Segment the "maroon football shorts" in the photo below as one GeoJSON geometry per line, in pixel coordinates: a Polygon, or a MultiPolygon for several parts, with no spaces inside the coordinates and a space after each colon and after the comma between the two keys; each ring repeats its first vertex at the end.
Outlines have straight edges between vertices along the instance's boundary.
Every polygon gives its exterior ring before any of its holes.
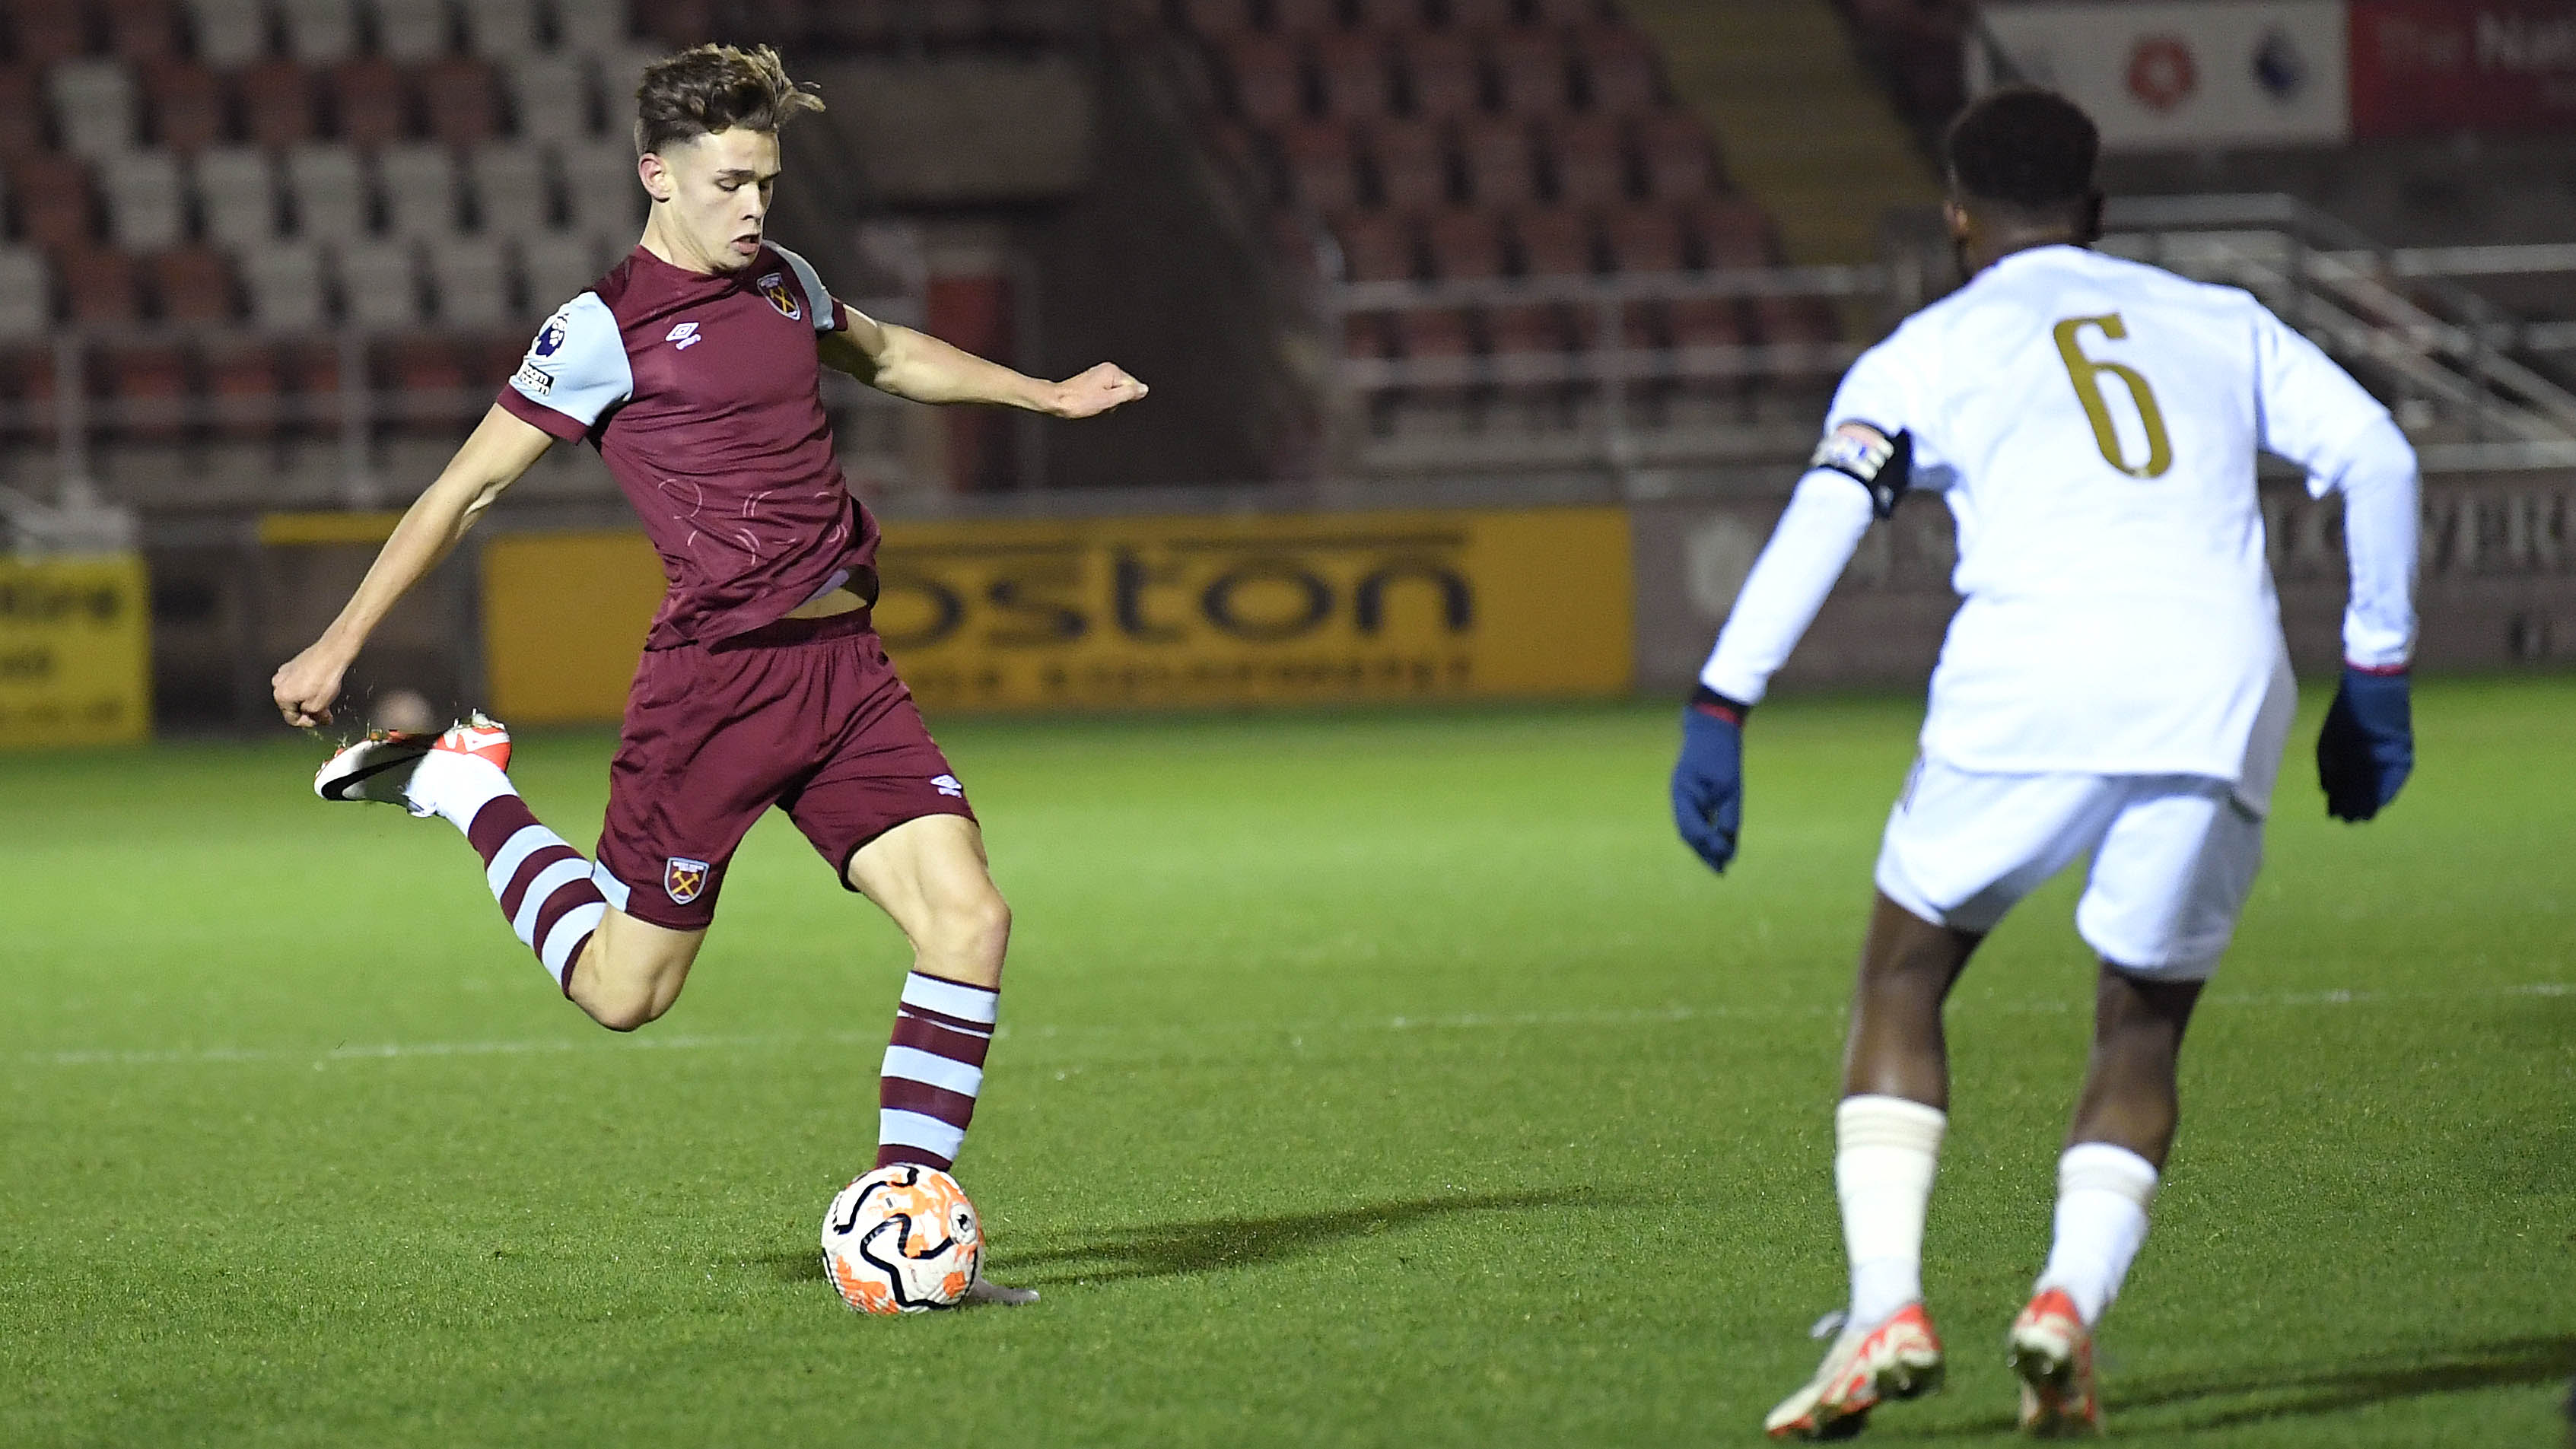
{"type": "Polygon", "coordinates": [[[848,860],[862,847],[896,825],[932,814],[974,817],[964,792],[883,650],[866,610],[815,620],[785,620],[725,641],[645,651],[636,674],[611,772],[610,798],[597,855],[597,881],[612,905],[642,921],[677,930],[700,930],[711,922],[728,862],[752,824],[772,805],[780,806],[846,884],[848,860]]]}

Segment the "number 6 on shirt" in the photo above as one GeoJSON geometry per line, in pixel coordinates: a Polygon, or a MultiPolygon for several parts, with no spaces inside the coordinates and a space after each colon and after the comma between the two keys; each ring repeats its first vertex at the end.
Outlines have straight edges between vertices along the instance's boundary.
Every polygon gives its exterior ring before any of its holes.
{"type": "Polygon", "coordinates": [[[2077,334],[2087,326],[2099,328],[2107,340],[2122,341],[2129,335],[2122,317],[2115,313],[2094,317],[2069,318],[2056,323],[2052,334],[2104,458],[2116,469],[2134,478],[2151,479],[2162,476],[2173,464],[2173,450],[2155,394],[2143,376],[2125,364],[2095,361],[2082,351],[2077,334]],[[2104,372],[2117,377],[2127,386],[2139,411],[2150,455],[2143,465],[2130,465],[2114,426],[2099,378],[2104,372]]]}

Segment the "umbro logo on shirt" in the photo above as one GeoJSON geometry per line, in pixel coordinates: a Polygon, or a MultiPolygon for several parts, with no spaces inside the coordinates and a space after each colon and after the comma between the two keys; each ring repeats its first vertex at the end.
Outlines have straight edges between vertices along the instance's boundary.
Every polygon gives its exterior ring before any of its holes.
{"type": "Polygon", "coordinates": [[[665,340],[676,344],[676,350],[684,350],[701,340],[697,322],[681,322],[673,327],[667,335],[665,340]]]}
{"type": "Polygon", "coordinates": [[[932,778],[930,782],[940,795],[953,798],[963,798],[962,784],[952,775],[943,774],[932,778]]]}

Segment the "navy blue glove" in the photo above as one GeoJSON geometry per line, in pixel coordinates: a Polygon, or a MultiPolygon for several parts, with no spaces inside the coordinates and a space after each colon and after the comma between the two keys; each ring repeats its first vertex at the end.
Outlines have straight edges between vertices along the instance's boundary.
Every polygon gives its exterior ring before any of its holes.
{"type": "Polygon", "coordinates": [[[1741,725],[1750,707],[1700,686],[1683,713],[1683,741],[1670,781],[1675,824],[1683,840],[1714,870],[1722,873],[1736,852],[1742,800],[1741,725]]]}
{"type": "Polygon", "coordinates": [[[2349,822],[2368,821],[2395,798],[2411,771],[2414,759],[2408,674],[2404,671],[2376,672],[2347,665],[2336,697],[2328,711],[2317,744],[2318,771],[2330,816],[2349,822]]]}

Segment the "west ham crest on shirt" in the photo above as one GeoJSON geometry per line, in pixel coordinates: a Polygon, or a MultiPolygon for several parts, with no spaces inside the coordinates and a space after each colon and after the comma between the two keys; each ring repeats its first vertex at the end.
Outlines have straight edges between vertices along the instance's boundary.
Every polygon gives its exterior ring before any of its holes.
{"type": "Polygon", "coordinates": [[[776,310],[791,321],[803,321],[801,305],[787,284],[783,273],[773,272],[759,278],[756,285],[762,294],[776,310]]]}
{"type": "Polygon", "coordinates": [[[698,898],[705,888],[710,867],[706,861],[684,858],[670,858],[666,861],[665,882],[666,893],[675,904],[686,905],[698,898]]]}

